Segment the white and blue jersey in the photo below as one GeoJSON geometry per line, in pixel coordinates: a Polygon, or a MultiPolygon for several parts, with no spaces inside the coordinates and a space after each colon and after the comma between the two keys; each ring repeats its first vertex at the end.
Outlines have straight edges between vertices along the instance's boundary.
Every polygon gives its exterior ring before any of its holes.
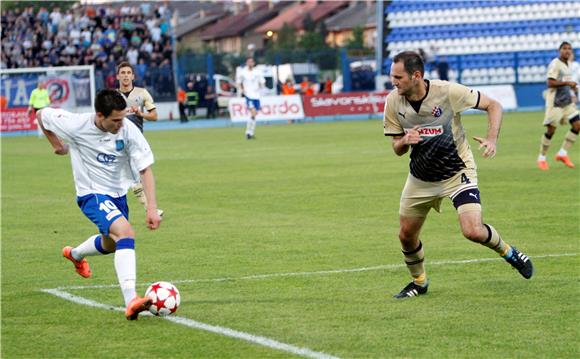
{"type": "Polygon", "coordinates": [[[46,108],[42,110],[42,119],[44,127],[69,144],[72,167],[77,196],[81,197],[86,195],[95,193],[108,195],[112,197],[120,197],[126,194],[133,181],[131,170],[131,164],[140,172],[154,163],[154,158],[150,146],[138,128],[128,119],[123,119],[123,126],[117,134],[102,131],[95,125],[96,113],[75,114],[59,109],[46,108]]]}
{"type": "Polygon", "coordinates": [[[77,203],[83,212],[99,229],[104,235],[108,235],[111,224],[117,219],[122,216],[128,219],[129,212],[126,200],[126,192],[133,182],[131,163],[139,171],[146,169],[154,163],[153,155],[149,145],[140,131],[131,121],[125,118],[122,127],[117,134],[101,131],[95,124],[96,115],[94,113],[74,114],[60,109],[44,108],[42,112],[42,121],[45,128],[55,134],[69,145],[70,154],[77,197],[77,203]]]}

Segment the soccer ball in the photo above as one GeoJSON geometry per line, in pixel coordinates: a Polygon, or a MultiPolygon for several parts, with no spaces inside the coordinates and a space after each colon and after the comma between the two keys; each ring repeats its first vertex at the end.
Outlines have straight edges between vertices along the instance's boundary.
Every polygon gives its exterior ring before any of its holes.
{"type": "Polygon", "coordinates": [[[157,316],[166,316],[172,314],[177,310],[180,304],[180,294],[177,288],[169,282],[160,281],[154,283],[149,286],[144,296],[151,298],[152,304],[149,310],[151,313],[157,316]]]}

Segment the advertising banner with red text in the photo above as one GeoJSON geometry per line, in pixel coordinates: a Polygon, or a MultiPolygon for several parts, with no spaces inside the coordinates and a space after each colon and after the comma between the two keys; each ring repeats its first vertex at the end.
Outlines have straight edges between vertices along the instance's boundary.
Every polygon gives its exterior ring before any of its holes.
{"type": "Polygon", "coordinates": [[[323,94],[303,97],[304,110],[306,117],[341,115],[368,114],[382,113],[384,110],[385,99],[388,92],[383,91],[381,92],[355,92],[336,94],[323,94]]]}
{"type": "Polygon", "coordinates": [[[9,132],[20,131],[37,130],[37,125],[34,116],[28,114],[28,110],[25,106],[20,108],[6,108],[1,110],[0,115],[0,132],[9,132]]]}
{"type": "MultiPolygon", "coordinates": [[[[256,117],[256,121],[287,120],[295,120],[304,119],[304,112],[301,99],[299,95],[288,95],[286,96],[266,96],[261,98],[260,101],[261,108],[256,117]]],[[[228,107],[232,122],[244,122],[250,119],[251,114],[247,107],[245,98],[239,97],[230,99],[228,107]]]]}

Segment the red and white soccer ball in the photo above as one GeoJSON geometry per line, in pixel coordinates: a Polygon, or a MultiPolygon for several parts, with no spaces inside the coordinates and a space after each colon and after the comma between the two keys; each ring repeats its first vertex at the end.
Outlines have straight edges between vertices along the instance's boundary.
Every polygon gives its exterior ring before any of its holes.
{"type": "Polygon", "coordinates": [[[150,285],[145,294],[145,296],[151,298],[152,304],[149,310],[153,314],[157,316],[166,316],[175,312],[178,308],[180,304],[180,294],[177,288],[169,282],[159,281],[150,285]]]}

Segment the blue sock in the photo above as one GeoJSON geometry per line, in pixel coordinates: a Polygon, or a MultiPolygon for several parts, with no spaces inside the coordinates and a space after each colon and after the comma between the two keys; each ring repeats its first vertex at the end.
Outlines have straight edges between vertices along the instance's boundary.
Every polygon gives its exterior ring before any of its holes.
{"type": "Polygon", "coordinates": [[[513,249],[511,247],[510,245],[510,248],[508,252],[502,257],[506,259],[511,257],[513,252],[513,249]]]}

